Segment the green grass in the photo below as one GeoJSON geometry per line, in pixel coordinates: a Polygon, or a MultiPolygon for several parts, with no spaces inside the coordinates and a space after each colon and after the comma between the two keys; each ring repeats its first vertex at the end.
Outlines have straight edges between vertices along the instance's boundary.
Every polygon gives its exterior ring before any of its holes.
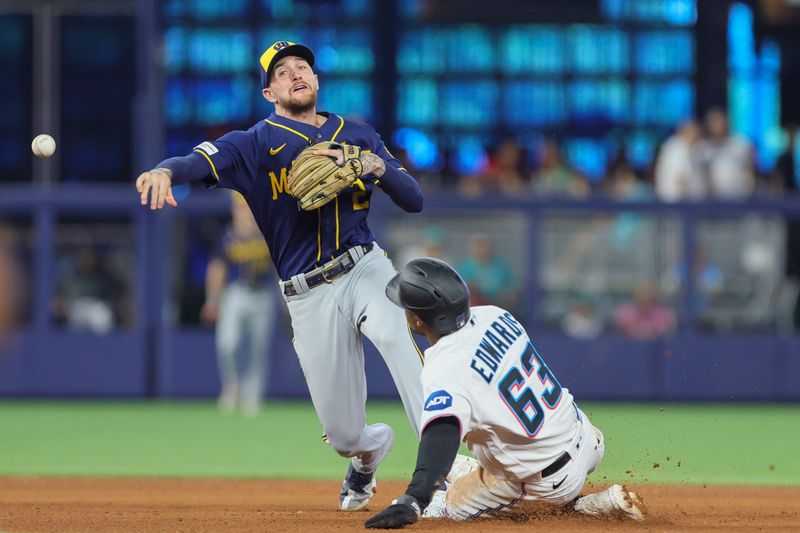
{"type": "MultiPolygon", "coordinates": [[[[0,474],[123,476],[181,476],[340,479],[347,463],[321,442],[321,428],[309,402],[278,402],[269,404],[261,416],[254,419],[220,415],[209,402],[66,402],[0,401],[0,474]]],[[[776,405],[726,405],[586,404],[582,407],[606,436],[606,456],[599,470],[589,478],[600,482],[625,481],[660,483],[765,484],[800,485],[800,459],[797,454],[800,437],[800,406],[776,405]]],[[[416,459],[416,441],[399,403],[369,403],[368,420],[387,422],[396,430],[396,448],[381,467],[381,479],[408,479],[416,459]]]]}
{"type": "Polygon", "coordinates": [[[631,480],[662,483],[761,484],[800,485],[800,458],[798,454],[800,435],[800,407],[783,405],[597,405],[584,406],[595,425],[603,430],[606,440],[606,457],[592,479],[607,477],[609,481],[631,480]]]}

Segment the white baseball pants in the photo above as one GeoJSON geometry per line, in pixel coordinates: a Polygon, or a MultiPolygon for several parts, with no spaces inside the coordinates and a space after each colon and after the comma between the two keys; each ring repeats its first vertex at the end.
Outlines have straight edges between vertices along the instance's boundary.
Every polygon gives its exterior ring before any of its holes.
{"type": "Polygon", "coordinates": [[[521,482],[517,480],[512,481],[494,476],[481,467],[455,480],[445,493],[446,516],[458,520],[464,520],[492,512],[510,508],[525,501],[533,501],[556,505],[565,505],[579,496],[587,477],[600,463],[604,455],[604,438],[602,432],[593,426],[584,413],[579,410],[580,415],[570,447],[566,450],[572,458],[566,465],[548,477],[521,482]]]}
{"type": "Polygon", "coordinates": [[[382,250],[376,244],[373,250],[360,259],[351,271],[332,281],[315,287],[303,294],[284,297],[287,303],[295,337],[293,343],[307,382],[312,401],[330,445],[343,457],[359,457],[365,465],[370,465],[370,456],[384,445],[387,436],[365,425],[365,405],[367,394],[362,336],[366,336],[377,348],[385,361],[400,395],[410,422],[417,435],[423,399],[420,379],[422,356],[411,335],[402,310],[385,297],[385,285],[397,273],[382,250]]]}

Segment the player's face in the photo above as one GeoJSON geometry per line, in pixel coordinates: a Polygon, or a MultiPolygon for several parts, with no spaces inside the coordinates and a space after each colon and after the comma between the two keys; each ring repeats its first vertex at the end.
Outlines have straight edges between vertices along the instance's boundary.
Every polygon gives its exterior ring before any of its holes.
{"type": "Polygon", "coordinates": [[[266,99],[294,114],[298,114],[313,109],[316,105],[319,86],[317,77],[306,60],[295,56],[288,56],[278,61],[274,68],[269,86],[263,90],[263,94],[266,99]]]}

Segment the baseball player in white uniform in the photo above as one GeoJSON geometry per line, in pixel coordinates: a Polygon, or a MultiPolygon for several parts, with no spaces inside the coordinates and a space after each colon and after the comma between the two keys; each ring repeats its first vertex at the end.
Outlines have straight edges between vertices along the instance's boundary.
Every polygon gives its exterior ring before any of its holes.
{"type": "Polygon", "coordinates": [[[409,327],[425,335],[431,343],[422,373],[424,404],[420,425],[422,429],[416,470],[406,492],[389,507],[366,522],[367,528],[395,528],[414,523],[420,515],[465,520],[509,508],[525,500],[570,507],[575,511],[594,516],[617,516],[641,520],[645,510],[637,495],[616,484],[602,492],[579,497],[587,476],[600,464],[604,454],[604,436],[575,404],[572,395],[560,383],[536,350],[521,324],[508,312],[495,306],[469,307],[469,292],[463,280],[449,265],[437,259],[423,258],[411,261],[387,284],[387,297],[405,310],[409,327]],[[478,461],[457,466],[447,478],[448,488],[440,491],[440,479],[450,471],[462,439],[478,461]]]}

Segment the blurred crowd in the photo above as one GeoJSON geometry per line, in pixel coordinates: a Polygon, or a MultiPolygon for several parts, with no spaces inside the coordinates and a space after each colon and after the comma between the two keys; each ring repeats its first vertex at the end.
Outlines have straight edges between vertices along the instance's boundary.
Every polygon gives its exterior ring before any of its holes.
{"type": "MultiPolygon", "coordinates": [[[[624,211],[590,218],[591,223],[554,231],[556,243],[542,254],[540,287],[545,301],[540,302],[545,326],[555,327],[570,337],[589,339],[608,332],[643,340],[659,338],[677,331],[683,319],[680,306],[688,277],[693,276],[695,290],[691,307],[697,319],[696,328],[720,333],[740,328],[775,328],[782,316],[789,316],[787,330],[797,330],[800,288],[800,222],[778,218],[736,217],[705,227],[706,237],[698,234],[689,269],[678,254],[666,254],[651,243],[656,235],[665,236],[664,220],[645,213],[624,211]],[[646,265],[636,263],[649,253],[658,255],[646,265]]],[[[743,200],[755,195],[778,196],[798,190],[795,153],[796,128],[785,129],[786,147],[771,171],[759,174],[755,148],[745,137],[732,133],[727,113],[715,107],[699,119],[686,120],[660,145],[652,162],[644,168],[635,168],[622,148],[608,164],[603,178],[591,180],[570,165],[556,138],[545,138],[530,155],[515,139],[501,141],[479,173],[427,185],[453,186],[464,196],[500,195],[581,200],[598,197],[624,202],[655,201],[743,200]]],[[[482,232],[477,229],[469,235],[445,235],[445,230],[433,224],[420,233],[419,242],[403,251],[397,261],[402,265],[413,256],[426,255],[442,258],[454,264],[470,286],[474,306],[492,302],[525,313],[521,300],[529,277],[519,263],[514,269],[508,259],[494,249],[492,236],[482,232]]],[[[420,181],[427,183],[425,173],[419,173],[420,181]]]]}
{"type": "Polygon", "coordinates": [[[99,245],[93,242],[83,242],[59,254],[55,274],[56,278],[54,296],[51,302],[51,314],[55,324],[70,330],[89,332],[100,335],[108,333],[118,327],[131,325],[130,306],[127,295],[128,291],[124,278],[113,265],[112,256],[117,251],[110,247],[99,245]]]}
{"type": "Polygon", "coordinates": [[[668,202],[714,199],[742,199],[756,193],[777,194],[798,189],[794,164],[795,128],[786,129],[787,147],[770,173],[761,176],[757,171],[755,148],[748,139],[731,131],[728,114],[720,108],[712,108],[700,119],[689,119],[675,127],[676,131],[660,145],[652,161],[644,167],[637,167],[631,163],[625,148],[620,148],[607,165],[602,177],[590,179],[569,163],[557,138],[545,138],[534,148],[526,150],[516,139],[508,138],[499,143],[490,153],[486,162],[478,172],[459,177],[445,167],[442,175],[427,175],[422,171],[416,170],[404,151],[398,149],[398,156],[427,187],[454,187],[465,196],[472,197],[488,194],[523,195],[553,198],[584,199],[596,194],[622,201],[657,199],[668,202]]]}
{"type": "MultiPolygon", "coordinates": [[[[780,261],[781,279],[796,282],[789,296],[794,330],[800,321],[800,222],[781,221],[784,233],[772,248],[760,246],[758,235],[768,235],[762,224],[730,245],[742,267],[742,273],[710,252],[709,243],[719,247],[719,240],[697,243],[688,274],[681,257],[661,258],[660,272],[632,264],[642,245],[660,231],[649,214],[623,211],[596,218],[576,231],[557,229],[559,246],[540,254],[540,288],[545,297],[560,290],[566,295],[562,306],[539,302],[545,321],[571,337],[589,339],[610,331],[642,340],[656,338],[675,332],[682,320],[678,308],[687,276],[693,275],[696,289],[692,305],[701,329],[720,331],[720,302],[735,310],[759,293],[777,293],[785,287],[773,288],[768,280],[777,277],[769,266],[780,261]],[[622,274],[627,265],[621,285],[606,279],[591,281],[600,271],[622,274]]],[[[743,199],[755,194],[779,195],[797,190],[796,128],[786,128],[786,148],[769,174],[758,174],[754,147],[746,138],[732,133],[726,112],[712,108],[700,120],[688,119],[660,146],[650,166],[634,168],[623,149],[609,162],[603,180],[591,180],[570,165],[557,139],[546,137],[531,155],[516,141],[508,138],[495,148],[481,172],[448,181],[462,194],[469,197],[493,194],[580,200],[598,196],[625,202],[649,200],[672,202],[712,199],[743,199]]],[[[51,322],[63,328],[101,334],[133,325],[129,240],[123,235],[110,239],[70,241],[57,249],[50,313],[51,322]]],[[[530,283],[525,253],[514,248],[525,235],[509,232],[502,247],[484,223],[478,221],[453,233],[447,224],[425,223],[413,242],[391,245],[398,268],[417,256],[439,257],[455,265],[470,287],[473,305],[496,304],[527,317],[529,306],[523,298],[530,283]]],[[[223,227],[215,223],[211,232],[201,239],[187,237],[182,287],[178,287],[177,322],[185,326],[214,322],[207,317],[207,266],[223,227]]],[[[21,302],[23,264],[31,249],[17,238],[26,232],[7,225],[0,230],[0,333],[30,319],[27,304],[21,302]]],[[[433,186],[427,174],[410,169],[428,189],[433,186]]],[[[735,320],[730,319],[728,329],[735,327],[735,320]]],[[[780,295],[764,305],[774,305],[780,295]]]]}
{"type": "MultiPolygon", "coordinates": [[[[742,229],[737,224],[756,227],[754,235],[741,235],[735,240],[699,242],[693,252],[691,273],[686,272],[680,257],[658,260],[666,266],[655,269],[637,266],[635,257],[647,254],[642,245],[664,229],[655,218],[644,213],[620,212],[609,217],[595,217],[587,227],[560,233],[563,238],[556,257],[542,258],[553,263],[553,283],[545,272],[541,281],[545,299],[562,300],[561,304],[539,302],[543,308],[554,307],[549,325],[572,337],[587,339],[609,332],[643,340],[654,339],[676,332],[681,321],[678,308],[688,275],[694,277],[695,295],[691,304],[700,330],[721,332],[736,329],[744,323],[753,328],[773,327],[780,314],[789,315],[790,329],[798,329],[800,283],[800,221],[777,221],[778,226],[743,220],[728,222],[721,235],[735,235],[742,229]],[[784,236],[769,243],[759,242],[758,231],[782,230],[784,236]],[[594,277],[604,280],[590,290],[574,287],[594,277]],[[609,278],[610,272],[623,281],[615,285],[609,278]]],[[[797,191],[796,127],[785,128],[786,147],[771,170],[759,173],[755,146],[745,137],[732,132],[727,112],[715,107],[697,119],[691,118],[676,126],[674,133],[659,146],[651,162],[643,167],[633,165],[623,147],[611,158],[601,178],[586,176],[570,164],[557,138],[544,138],[535,148],[526,149],[515,139],[504,139],[492,151],[479,172],[459,177],[445,169],[443,175],[431,176],[412,170],[426,188],[448,187],[469,198],[496,194],[512,197],[581,200],[600,197],[623,202],[649,201],[676,202],[710,200],[744,200],[753,196],[779,196],[797,191]]],[[[494,254],[489,236],[477,232],[448,249],[460,251],[464,257],[450,257],[441,243],[451,239],[435,226],[424,231],[420,243],[399,261],[402,265],[409,255],[430,255],[453,262],[469,284],[474,304],[497,303],[511,309],[517,308],[527,280],[526,272],[512,269],[504,257],[494,254]]]]}
{"type": "MultiPolygon", "coordinates": [[[[464,247],[439,225],[430,224],[421,233],[418,243],[401,249],[396,256],[398,268],[417,256],[436,257],[454,265],[469,287],[471,306],[498,305],[525,319],[529,310],[523,301],[525,276],[516,272],[509,258],[499,253],[490,235],[478,232],[470,234],[464,247]]],[[[676,330],[678,322],[675,311],[662,301],[656,283],[639,281],[633,289],[629,299],[618,304],[612,311],[613,317],[603,316],[593,302],[601,298],[601,294],[582,294],[563,316],[558,326],[566,336],[582,339],[590,339],[605,333],[616,333],[640,340],[650,340],[667,335],[676,330]]],[[[681,276],[676,267],[675,276],[681,276]]],[[[676,284],[675,291],[680,290],[676,284]]]]}

